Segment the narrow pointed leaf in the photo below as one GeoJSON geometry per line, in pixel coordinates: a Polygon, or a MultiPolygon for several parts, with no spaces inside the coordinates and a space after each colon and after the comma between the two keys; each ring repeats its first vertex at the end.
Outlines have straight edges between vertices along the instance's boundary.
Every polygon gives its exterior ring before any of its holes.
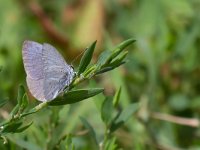
{"type": "Polygon", "coordinates": [[[117,46],[113,49],[115,50],[112,50],[112,53],[107,60],[105,64],[108,64],[114,59],[128,46],[136,41],[137,40],[131,39],[129,39],[121,43],[117,46]]]}
{"type": "Polygon", "coordinates": [[[111,51],[105,50],[107,51],[103,51],[100,55],[97,62],[97,67],[100,68],[103,66],[105,66],[107,61],[111,55],[113,53],[111,51]]]}
{"type": "Polygon", "coordinates": [[[92,66],[86,70],[85,71],[83,74],[84,78],[85,77],[91,76],[89,75],[92,74],[92,71],[93,73],[96,69],[97,67],[98,66],[94,65],[92,66]]]}
{"type": "Polygon", "coordinates": [[[92,138],[93,139],[94,139],[96,145],[98,146],[98,141],[96,135],[96,134],[93,128],[90,124],[85,118],[81,117],[80,118],[80,119],[83,124],[85,128],[89,130],[89,133],[92,138]]]}
{"type": "Polygon", "coordinates": [[[21,108],[22,111],[22,107],[21,106],[23,102],[23,98],[25,93],[25,89],[24,89],[23,85],[20,85],[18,89],[18,93],[17,100],[18,103],[17,104],[13,109],[10,114],[13,119],[14,115],[16,115],[21,108]]]}
{"type": "Polygon", "coordinates": [[[70,134],[68,134],[66,138],[66,147],[68,148],[73,144],[72,141],[72,135],[70,134]]]}
{"type": "Polygon", "coordinates": [[[104,73],[112,70],[120,66],[126,62],[124,61],[117,64],[112,65],[114,66],[108,66],[100,70],[95,73],[96,75],[104,73]]]}
{"type": "Polygon", "coordinates": [[[101,117],[105,124],[107,125],[111,122],[112,118],[112,114],[114,109],[112,102],[112,97],[107,97],[104,101],[101,108],[101,117]]]}
{"type": "Polygon", "coordinates": [[[121,85],[120,87],[115,94],[113,100],[113,104],[115,108],[118,104],[120,98],[121,92],[121,85]]]}
{"type": "Polygon", "coordinates": [[[29,102],[27,94],[25,93],[22,99],[21,107],[24,109],[25,108],[28,106],[28,102],[29,102]]]}
{"type": "Polygon", "coordinates": [[[20,106],[18,103],[13,109],[10,114],[10,115],[12,118],[16,115],[19,110],[20,106]]]}
{"type": "Polygon", "coordinates": [[[122,53],[116,58],[111,61],[110,65],[115,64],[117,64],[123,61],[127,55],[128,53],[128,51],[126,51],[122,53]]]}
{"type": "Polygon", "coordinates": [[[25,93],[25,89],[23,85],[20,85],[18,89],[18,93],[17,100],[19,105],[23,104],[22,103],[23,97],[25,93]]]}
{"type": "Polygon", "coordinates": [[[104,89],[100,88],[95,88],[91,89],[82,89],[70,91],[66,93],[61,97],[59,97],[54,100],[50,102],[49,101],[49,105],[55,106],[58,105],[63,105],[75,103],[83,100],[94,96],[102,92],[103,92],[104,89]]]}
{"type": "Polygon", "coordinates": [[[19,105],[18,103],[19,107],[19,108],[17,112],[18,114],[22,114],[25,109],[28,105],[28,98],[26,93],[25,93],[20,103],[19,105]]]}
{"type": "Polygon", "coordinates": [[[19,133],[22,132],[28,128],[34,123],[32,122],[28,123],[30,124],[25,125],[25,126],[20,128],[15,131],[15,133],[19,133]]]}
{"type": "Polygon", "coordinates": [[[117,137],[113,137],[113,138],[107,140],[105,145],[105,149],[108,150],[116,150],[117,149],[116,138],[117,137]]]}
{"type": "Polygon", "coordinates": [[[79,75],[84,72],[87,67],[89,64],[92,58],[93,53],[95,48],[96,42],[97,41],[93,42],[91,46],[86,50],[82,58],[81,59],[78,71],[78,75],[79,75]]]}
{"type": "Polygon", "coordinates": [[[116,117],[112,124],[110,130],[112,132],[113,132],[123,125],[124,125],[124,124],[133,114],[134,113],[138,110],[139,107],[137,103],[132,103],[134,104],[131,104],[120,113],[117,118],[116,117]]]}
{"type": "Polygon", "coordinates": [[[2,131],[0,132],[5,133],[14,133],[22,124],[21,120],[20,122],[16,122],[10,123],[5,126],[4,127],[2,131]]]}
{"type": "Polygon", "coordinates": [[[128,46],[135,42],[137,40],[131,39],[127,39],[129,40],[124,41],[118,45],[117,45],[115,49],[117,53],[118,50],[117,49],[123,50],[124,49],[128,46]]]}
{"type": "MultiPolygon", "coordinates": [[[[97,63],[97,67],[100,68],[105,67],[105,66],[110,64],[110,62],[114,59],[128,46],[134,42],[136,41],[133,39],[129,39],[121,43],[111,51],[106,51],[102,52],[102,53],[99,57],[97,63]]],[[[124,59],[127,54],[127,52],[121,56],[117,59],[121,59],[121,61],[124,59]]]]}

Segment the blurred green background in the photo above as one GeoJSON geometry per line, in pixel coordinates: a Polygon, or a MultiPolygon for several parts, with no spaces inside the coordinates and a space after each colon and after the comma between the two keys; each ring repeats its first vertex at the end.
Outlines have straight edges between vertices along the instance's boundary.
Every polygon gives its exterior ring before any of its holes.
{"type": "MultiPolygon", "coordinates": [[[[129,49],[128,62],[124,66],[88,82],[90,87],[105,87],[105,95],[112,95],[121,85],[122,89],[120,104],[121,108],[127,106],[133,102],[140,102],[140,109],[137,114],[126,123],[125,126],[116,132],[117,142],[123,149],[134,149],[138,150],[151,149],[167,149],[171,150],[184,149],[200,150],[200,132],[199,128],[200,104],[200,0],[98,0],[34,0],[30,1],[22,0],[0,0],[0,66],[4,66],[0,76],[0,99],[9,98],[10,103],[0,111],[1,118],[7,118],[9,111],[13,108],[16,103],[17,88],[20,83],[26,85],[25,78],[25,74],[22,61],[21,52],[23,41],[27,39],[43,43],[44,42],[52,44],[59,50],[69,63],[88,46],[94,41],[98,41],[97,47],[93,61],[95,61],[98,55],[102,50],[109,49],[118,43],[129,38],[133,38],[137,40],[135,44],[129,49]]],[[[99,111],[99,106],[104,97],[100,95],[88,100],[62,108],[56,107],[47,109],[33,116],[34,124],[23,133],[12,135],[11,139],[11,144],[6,146],[7,149],[13,149],[23,147],[30,149],[42,149],[48,144],[52,146],[61,133],[75,133],[80,131],[82,126],[78,116],[85,116],[97,131],[98,133],[102,133],[104,126],[100,120],[99,111]],[[62,130],[56,129],[52,130],[53,124],[58,117],[61,121],[62,130]]],[[[75,137],[74,142],[77,149],[92,149],[92,142],[88,135],[81,137],[75,137]]],[[[32,98],[30,102],[30,106],[38,103],[32,98]]],[[[72,64],[76,67],[78,64],[78,59],[72,64]]],[[[1,147],[4,147],[1,142],[1,147]]]]}

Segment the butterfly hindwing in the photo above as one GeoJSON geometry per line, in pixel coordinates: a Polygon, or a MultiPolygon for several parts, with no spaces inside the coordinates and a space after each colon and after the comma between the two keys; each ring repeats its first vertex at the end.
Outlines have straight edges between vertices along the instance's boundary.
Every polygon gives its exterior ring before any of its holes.
{"type": "Polygon", "coordinates": [[[36,98],[41,101],[46,101],[46,99],[44,93],[44,84],[43,79],[32,79],[32,78],[27,76],[27,77],[26,79],[29,90],[35,98],[36,98]]]}

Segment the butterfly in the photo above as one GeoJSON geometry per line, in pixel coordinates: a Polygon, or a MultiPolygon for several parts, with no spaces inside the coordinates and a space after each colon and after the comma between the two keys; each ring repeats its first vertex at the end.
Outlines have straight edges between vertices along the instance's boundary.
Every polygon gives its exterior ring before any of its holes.
{"type": "Polygon", "coordinates": [[[32,41],[26,40],[23,44],[22,50],[22,54],[25,71],[27,75],[26,78],[27,85],[30,92],[34,97],[40,101],[50,101],[54,99],[69,86],[72,81],[75,74],[74,70],[72,66],[67,64],[66,62],[59,52],[51,45],[46,43],[42,44],[32,41]]]}

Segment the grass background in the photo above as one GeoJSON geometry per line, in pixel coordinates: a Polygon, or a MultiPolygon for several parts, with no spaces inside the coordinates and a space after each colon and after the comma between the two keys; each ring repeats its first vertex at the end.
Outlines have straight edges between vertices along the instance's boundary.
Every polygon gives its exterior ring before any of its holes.
{"type": "MultiPolygon", "coordinates": [[[[123,108],[134,102],[140,102],[140,108],[138,113],[134,116],[120,129],[115,134],[119,147],[126,149],[135,149],[139,150],[148,149],[200,149],[200,132],[199,128],[200,106],[200,63],[199,59],[200,55],[200,0],[194,0],[112,0],[108,1],[104,0],[38,0],[34,1],[16,0],[0,0],[0,65],[4,67],[0,75],[0,100],[9,97],[9,103],[0,112],[2,118],[8,118],[8,113],[16,104],[16,98],[18,85],[22,83],[26,85],[21,53],[22,44],[25,39],[33,40],[41,43],[46,42],[55,46],[62,54],[70,65],[71,61],[96,39],[98,41],[93,60],[94,63],[97,57],[102,50],[110,49],[118,43],[129,38],[133,38],[137,40],[135,44],[129,48],[128,62],[124,66],[88,82],[89,87],[105,87],[105,95],[114,95],[114,93],[121,85],[122,89],[120,101],[120,108],[123,108]]],[[[33,116],[34,124],[24,132],[18,134],[10,135],[10,143],[4,146],[1,142],[0,146],[5,149],[16,149],[24,147],[28,149],[39,149],[50,148],[62,133],[78,133],[84,129],[78,116],[85,116],[97,132],[100,138],[103,134],[105,127],[100,118],[100,106],[104,98],[104,95],[99,95],[82,102],[68,106],[48,108],[33,116]],[[59,126],[55,129],[55,124],[59,117],[59,126]]],[[[82,136],[76,136],[73,140],[76,149],[93,149],[94,145],[92,140],[87,134],[82,136]]],[[[30,96],[30,106],[39,103],[30,96]]],[[[77,68],[79,59],[73,62],[74,67],[77,68]]],[[[80,86],[85,87],[84,83],[80,86]]]]}

